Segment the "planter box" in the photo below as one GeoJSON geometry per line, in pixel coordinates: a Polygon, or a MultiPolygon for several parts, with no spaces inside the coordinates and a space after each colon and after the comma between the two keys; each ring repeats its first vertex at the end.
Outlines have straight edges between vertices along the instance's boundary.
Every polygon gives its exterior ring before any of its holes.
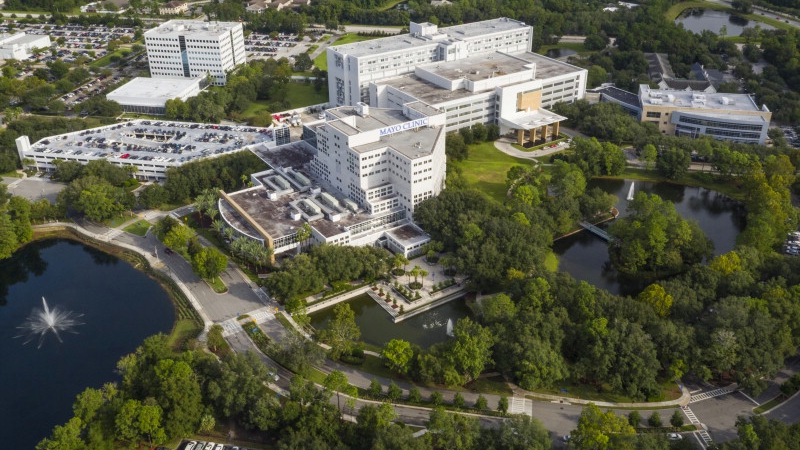
{"type": "Polygon", "coordinates": [[[393,309],[397,309],[399,307],[396,305],[392,305],[392,307],[393,309]]]}

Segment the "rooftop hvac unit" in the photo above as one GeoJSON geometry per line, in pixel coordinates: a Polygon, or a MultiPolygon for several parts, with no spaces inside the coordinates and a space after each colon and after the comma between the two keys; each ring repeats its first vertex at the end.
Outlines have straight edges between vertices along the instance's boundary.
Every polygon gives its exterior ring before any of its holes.
{"type": "Polygon", "coordinates": [[[295,210],[291,210],[289,213],[289,216],[291,220],[300,220],[302,216],[300,212],[295,210]]]}
{"type": "Polygon", "coordinates": [[[693,99],[693,101],[700,101],[704,102],[706,100],[706,96],[703,94],[698,93],[694,93],[692,97],[693,99]]]}
{"type": "Polygon", "coordinates": [[[651,104],[656,105],[660,105],[664,102],[659,98],[651,98],[650,101],[651,104]]]}
{"type": "Polygon", "coordinates": [[[719,100],[722,105],[733,105],[735,104],[735,100],[729,97],[723,96],[719,100]]]}
{"type": "Polygon", "coordinates": [[[661,98],[663,94],[661,92],[655,91],[650,91],[649,96],[652,98],[661,98]]]}
{"type": "Polygon", "coordinates": [[[319,196],[322,201],[327,204],[333,207],[336,207],[337,203],[336,198],[331,195],[325,192],[322,192],[319,196]]]}
{"type": "Polygon", "coordinates": [[[282,189],[289,189],[290,185],[288,181],[283,178],[279,176],[276,176],[272,178],[273,182],[282,189]]]}
{"type": "Polygon", "coordinates": [[[321,210],[312,200],[308,199],[303,199],[300,203],[303,208],[309,213],[313,215],[320,214],[321,210]]]}
{"type": "Polygon", "coordinates": [[[353,201],[349,199],[343,199],[341,203],[349,210],[353,212],[354,213],[358,211],[358,204],[353,201]]]}
{"type": "Polygon", "coordinates": [[[671,94],[667,94],[669,95],[666,95],[666,101],[671,103],[674,102],[675,98],[675,96],[671,94]]]}
{"type": "Polygon", "coordinates": [[[292,173],[294,177],[301,185],[306,186],[310,185],[311,183],[310,179],[298,172],[292,172],[292,173]]]}

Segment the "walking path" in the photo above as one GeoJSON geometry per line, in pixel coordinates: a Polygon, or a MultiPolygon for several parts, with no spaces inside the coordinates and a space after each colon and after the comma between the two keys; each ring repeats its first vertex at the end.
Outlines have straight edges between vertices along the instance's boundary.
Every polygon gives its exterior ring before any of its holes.
{"type": "MultiPolygon", "coordinates": [[[[58,222],[36,226],[36,230],[61,229],[72,229],[90,238],[139,253],[157,270],[170,277],[184,293],[207,326],[218,322],[223,328],[223,334],[236,351],[254,350],[260,353],[241,327],[238,318],[245,313],[255,321],[269,338],[276,342],[285,340],[288,332],[276,318],[276,314],[285,314],[290,323],[294,323],[291,317],[274,304],[264,292],[245,278],[239,270],[230,268],[225,271],[226,282],[239,286],[238,291],[221,294],[215,294],[191,272],[183,258],[176,255],[160,259],[153,254],[154,246],[159,245],[150,233],[144,239],[124,232],[123,228],[143,217],[156,219],[168,213],[148,212],[124,222],[114,229],[94,224],[58,222]],[[257,299],[245,305],[258,305],[249,310],[230,314],[225,311],[212,308],[211,314],[205,309],[210,305],[240,302],[243,295],[257,299]],[[212,300],[198,300],[197,295],[209,296],[212,300]]],[[[649,408],[656,409],[680,407],[692,423],[703,429],[695,433],[707,445],[713,441],[704,426],[687,405],[691,403],[733,392],[735,387],[714,390],[693,396],[681,385],[682,395],[677,399],[665,402],[643,403],[619,403],[591,401],[581,399],[530,392],[510,384],[513,394],[508,396],[510,413],[522,413],[536,417],[542,421],[548,429],[567,435],[574,427],[583,405],[593,403],[601,407],[618,409],[637,408],[649,408]],[[534,403],[534,399],[546,401],[534,403]]],[[[326,359],[320,368],[325,374],[335,370],[345,373],[351,385],[366,389],[374,378],[379,381],[385,392],[390,384],[396,383],[406,396],[410,389],[416,387],[424,398],[429,398],[434,391],[441,393],[445,401],[451,402],[457,392],[461,393],[468,405],[474,404],[480,394],[476,392],[448,390],[436,387],[416,386],[404,381],[380,377],[337,362],[326,359]]],[[[410,423],[423,423],[430,408],[404,405],[395,405],[400,417],[410,423]]],[[[260,355],[265,363],[278,368],[282,380],[274,388],[278,390],[285,390],[292,375],[265,355],[260,355]]],[[[501,399],[501,395],[483,394],[490,409],[496,409],[501,399]]],[[[421,257],[411,264],[430,266],[421,257]]],[[[489,421],[496,418],[476,414],[484,420],[489,421]]]]}

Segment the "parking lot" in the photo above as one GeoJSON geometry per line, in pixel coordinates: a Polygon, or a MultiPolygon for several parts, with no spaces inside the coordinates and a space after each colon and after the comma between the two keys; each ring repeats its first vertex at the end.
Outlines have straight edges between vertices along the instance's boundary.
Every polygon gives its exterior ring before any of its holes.
{"type": "Polygon", "coordinates": [[[179,447],[180,450],[251,450],[251,449],[244,447],[235,446],[222,444],[209,441],[210,442],[196,441],[188,441],[182,444],[184,445],[179,447]]]}

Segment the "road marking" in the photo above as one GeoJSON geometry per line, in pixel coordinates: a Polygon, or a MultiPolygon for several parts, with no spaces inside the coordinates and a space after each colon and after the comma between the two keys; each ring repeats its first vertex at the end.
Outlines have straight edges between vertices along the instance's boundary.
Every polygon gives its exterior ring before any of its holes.
{"type": "Polygon", "coordinates": [[[526,398],[512,397],[510,406],[509,413],[514,414],[524,414],[532,416],[532,401],[526,398]]]}
{"type": "Polygon", "coordinates": [[[738,392],[741,394],[751,401],[757,406],[760,406],[760,404],[755,400],[749,396],[745,393],[741,391],[738,392]]]}
{"type": "Polygon", "coordinates": [[[705,450],[706,446],[704,442],[698,434],[699,433],[692,433],[693,435],[700,445],[701,448],[705,450]]]}
{"type": "Polygon", "coordinates": [[[701,393],[697,395],[691,395],[690,404],[716,397],[728,394],[734,392],[734,389],[728,388],[721,388],[710,391],[701,393]]]}
{"type": "Polygon", "coordinates": [[[241,326],[236,318],[232,318],[219,323],[223,329],[222,333],[223,337],[229,337],[241,331],[243,331],[241,326]]]}
{"type": "Polygon", "coordinates": [[[688,406],[683,406],[681,409],[690,421],[691,424],[696,425],[700,424],[699,420],[693,412],[688,406]]]}

